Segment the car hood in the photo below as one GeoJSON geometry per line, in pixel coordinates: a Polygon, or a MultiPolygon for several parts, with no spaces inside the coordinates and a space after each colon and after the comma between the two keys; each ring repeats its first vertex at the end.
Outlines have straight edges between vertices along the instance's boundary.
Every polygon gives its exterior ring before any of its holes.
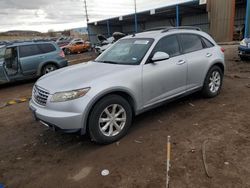
{"type": "Polygon", "coordinates": [[[245,42],[248,43],[250,43],[250,38],[245,38],[245,42]]]}
{"type": "Polygon", "coordinates": [[[73,90],[87,87],[91,87],[92,83],[96,80],[106,76],[109,76],[113,74],[119,74],[119,72],[134,67],[133,65],[119,65],[113,64],[101,63],[90,61],[91,62],[83,63],[63,68],[48,74],[42,77],[37,81],[36,85],[43,88],[47,90],[52,94],[56,92],[73,90]]]}

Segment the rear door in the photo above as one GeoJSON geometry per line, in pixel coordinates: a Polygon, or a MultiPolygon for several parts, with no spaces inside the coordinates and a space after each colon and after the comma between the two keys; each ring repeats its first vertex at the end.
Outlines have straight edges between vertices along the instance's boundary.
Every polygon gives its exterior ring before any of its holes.
{"type": "Polygon", "coordinates": [[[43,60],[44,57],[42,53],[43,53],[39,47],[35,44],[29,44],[31,45],[27,45],[19,46],[19,60],[23,75],[31,75],[36,73],[39,65],[43,60]]]}
{"type": "MultiPolygon", "coordinates": [[[[210,47],[206,47],[206,45],[204,41],[207,40],[201,36],[200,35],[187,33],[188,34],[179,34],[180,43],[182,47],[182,53],[186,55],[185,56],[188,66],[187,81],[187,90],[190,90],[202,87],[203,83],[206,73],[208,64],[213,55],[213,51],[211,47],[214,44],[210,44],[210,47]]],[[[212,42],[207,41],[205,41],[209,43],[207,45],[212,42]]]]}
{"type": "Polygon", "coordinates": [[[185,55],[182,55],[180,51],[180,46],[176,35],[170,35],[172,36],[167,36],[159,40],[154,49],[152,55],[156,52],[166,52],[170,57],[169,59],[153,63],[148,63],[143,66],[143,96],[145,107],[149,106],[153,104],[166,99],[185,92],[186,88],[187,66],[185,59],[185,55]]]}

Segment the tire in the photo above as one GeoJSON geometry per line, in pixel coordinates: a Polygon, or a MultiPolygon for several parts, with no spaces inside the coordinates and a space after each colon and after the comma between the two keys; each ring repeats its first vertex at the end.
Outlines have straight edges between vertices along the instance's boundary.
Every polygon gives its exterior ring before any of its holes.
{"type": "Polygon", "coordinates": [[[211,67],[207,74],[206,78],[205,79],[202,91],[202,95],[207,98],[212,98],[217,96],[218,95],[219,95],[222,85],[223,81],[223,74],[221,68],[217,66],[212,66],[214,67],[211,67]]]}
{"type": "Polygon", "coordinates": [[[71,53],[71,51],[70,50],[66,48],[65,50],[64,48],[64,52],[66,55],[70,55],[71,53]]]}
{"type": "Polygon", "coordinates": [[[130,104],[122,97],[118,95],[110,95],[103,98],[95,104],[91,112],[90,112],[88,124],[88,129],[91,140],[99,144],[108,144],[116,141],[125,136],[128,130],[131,125],[132,119],[132,110],[130,104]],[[113,119],[112,120],[113,114],[120,115],[115,118],[113,119]],[[120,130],[116,128],[120,126],[120,130]],[[102,118],[103,122],[100,122],[102,118]],[[109,114],[111,116],[108,116],[108,112],[109,114]]]}
{"type": "Polygon", "coordinates": [[[49,64],[45,65],[42,69],[42,75],[44,75],[54,71],[58,69],[56,65],[52,64],[49,64]]]}

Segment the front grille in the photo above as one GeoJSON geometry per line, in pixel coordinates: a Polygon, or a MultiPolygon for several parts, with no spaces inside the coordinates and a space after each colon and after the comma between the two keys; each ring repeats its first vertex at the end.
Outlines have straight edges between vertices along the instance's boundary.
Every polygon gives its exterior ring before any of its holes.
{"type": "Polygon", "coordinates": [[[33,89],[33,98],[35,102],[43,106],[46,106],[47,101],[49,94],[49,92],[35,85],[33,89]]]}

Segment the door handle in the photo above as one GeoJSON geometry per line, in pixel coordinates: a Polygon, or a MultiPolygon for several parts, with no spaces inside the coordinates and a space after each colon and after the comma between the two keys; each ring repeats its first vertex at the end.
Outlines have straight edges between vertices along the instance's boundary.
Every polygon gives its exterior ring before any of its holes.
{"type": "Polygon", "coordinates": [[[180,60],[175,64],[180,65],[187,63],[184,61],[186,60],[180,60]]]}
{"type": "Polygon", "coordinates": [[[211,53],[207,53],[206,56],[207,57],[211,57],[213,55],[211,53]]]}

